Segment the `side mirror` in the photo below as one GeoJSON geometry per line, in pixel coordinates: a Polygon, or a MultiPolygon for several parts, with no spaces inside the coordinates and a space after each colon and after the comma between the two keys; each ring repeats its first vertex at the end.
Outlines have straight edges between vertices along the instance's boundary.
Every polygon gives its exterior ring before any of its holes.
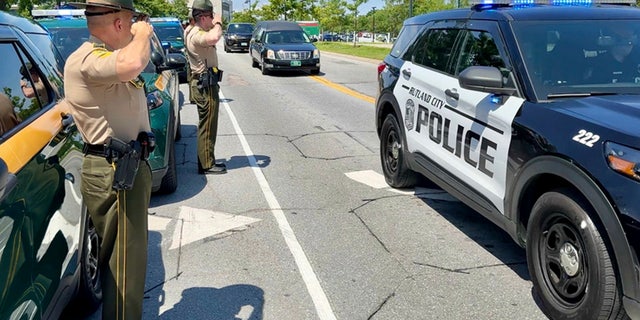
{"type": "Polygon", "coordinates": [[[161,65],[156,65],[157,73],[160,73],[167,70],[172,70],[184,68],[187,64],[187,59],[183,54],[177,53],[171,53],[167,55],[167,61],[161,65]]]}
{"type": "Polygon", "coordinates": [[[502,74],[498,68],[486,66],[472,66],[463,70],[459,75],[459,83],[462,88],[500,95],[511,95],[516,92],[516,88],[504,87],[502,74]]]}
{"type": "Polygon", "coordinates": [[[313,37],[312,39],[311,37],[311,42],[316,42],[319,40],[317,38],[313,37]]]}
{"type": "Polygon", "coordinates": [[[159,53],[153,50],[152,50],[150,55],[150,59],[153,64],[157,67],[158,67],[164,64],[164,57],[159,53]]]}

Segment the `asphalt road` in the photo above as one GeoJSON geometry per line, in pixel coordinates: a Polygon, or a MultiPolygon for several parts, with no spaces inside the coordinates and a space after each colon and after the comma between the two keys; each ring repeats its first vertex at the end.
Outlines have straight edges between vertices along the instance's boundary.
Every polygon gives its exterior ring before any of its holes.
{"type": "MultiPolygon", "coordinates": [[[[387,187],[381,174],[378,139],[374,125],[374,100],[377,90],[375,61],[358,60],[323,53],[321,74],[315,78],[303,73],[283,73],[265,76],[252,67],[248,53],[225,53],[220,50],[220,66],[225,71],[221,89],[222,102],[216,156],[227,164],[227,175],[197,176],[196,151],[197,110],[195,105],[189,104],[186,86],[181,88],[186,102],[181,109],[183,139],[177,143],[179,189],[172,195],[153,195],[149,215],[149,261],[143,319],[265,319],[269,320],[340,319],[545,319],[533,297],[524,251],[505,233],[478,214],[427,182],[415,189],[397,190],[387,187]]],[[[100,319],[98,312],[89,319],[100,319]]]]}

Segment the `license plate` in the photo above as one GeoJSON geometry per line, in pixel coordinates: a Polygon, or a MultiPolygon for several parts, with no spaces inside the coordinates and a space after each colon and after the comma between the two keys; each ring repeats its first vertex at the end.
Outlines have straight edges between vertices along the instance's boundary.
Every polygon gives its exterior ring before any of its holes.
{"type": "Polygon", "coordinates": [[[242,42],[241,45],[242,46],[246,46],[249,45],[245,42],[242,42]]]}
{"type": "Polygon", "coordinates": [[[301,61],[295,60],[294,60],[290,62],[290,66],[297,66],[295,67],[301,66],[301,61]]]}

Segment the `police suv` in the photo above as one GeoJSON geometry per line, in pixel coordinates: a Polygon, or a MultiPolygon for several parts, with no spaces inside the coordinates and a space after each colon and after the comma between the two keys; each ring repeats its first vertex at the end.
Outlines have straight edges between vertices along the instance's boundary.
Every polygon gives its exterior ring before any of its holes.
{"type": "Polygon", "coordinates": [[[525,247],[534,291],[545,314],[553,319],[640,319],[640,265],[638,261],[640,246],[640,46],[640,11],[633,0],[617,5],[596,3],[530,0],[519,3],[477,3],[468,8],[431,13],[407,19],[393,48],[378,69],[379,93],[376,103],[376,125],[380,140],[380,155],[386,182],[393,187],[409,187],[417,182],[416,172],[423,175],[507,231],[520,246],[525,247]]]}

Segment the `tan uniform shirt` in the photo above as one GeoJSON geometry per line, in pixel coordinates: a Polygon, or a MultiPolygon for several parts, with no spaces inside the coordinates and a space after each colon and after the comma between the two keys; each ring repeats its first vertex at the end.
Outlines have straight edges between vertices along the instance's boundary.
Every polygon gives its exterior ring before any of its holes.
{"type": "Polygon", "coordinates": [[[191,68],[192,74],[201,74],[209,67],[218,67],[218,63],[216,47],[207,44],[205,37],[207,32],[198,26],[194,26],[187,35],[186,44],[189,62],[191,68]]]}
{"type": "Polygon", "coordinates": [[[67,58],[64,73],[64,87],[66,98],[66,102],[70,104],[70,109],[76,124],[85,141],[90,144],[102,144],[106,142],[108,137],[113,136],[127,142],[136,139],[140,131],[150,131],[149,115],[142,81],[133,80],[128,82],[120,82],[116,70],[116,61],[118,50],[114,51],[110,50],[98,38],[92,37],[67,58]]]}

